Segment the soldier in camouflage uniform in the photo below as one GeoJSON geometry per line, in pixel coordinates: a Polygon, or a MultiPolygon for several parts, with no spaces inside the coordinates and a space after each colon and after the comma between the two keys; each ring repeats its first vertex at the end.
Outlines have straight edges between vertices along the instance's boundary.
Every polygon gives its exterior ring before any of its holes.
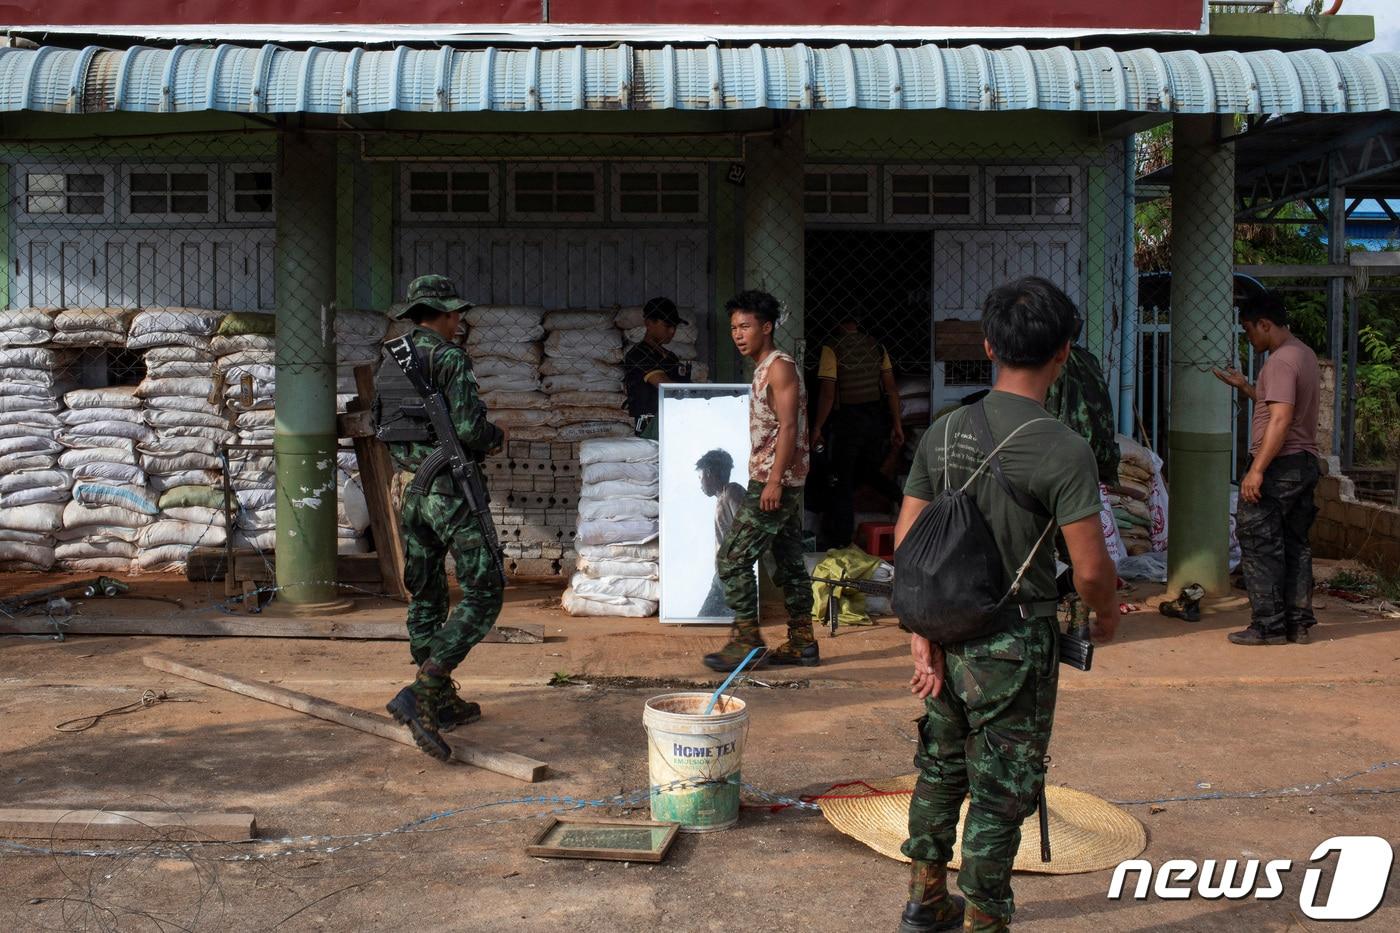
{"type": "MultiPolygon", "coordinates": [[[[924,508],[946,488],[965,484],[991,530],[1008,581],[1024,563],[1025,573],[995,633],[963,642],[935,644],[917,634],[910,638],[915,670],[910,689],[925,702],[915,763],[921,771],[910,802],[909,835],[902,852],[913,861],[909,896],[900,925],[901,933],[928,933],[961,927],[971,933],[1005,931],[1014,911],[1010,872],[1020,843],[1022,821],[1035,811],[1044,783],[1044,761],[1051,737],[1058,676],[1058,634],[1053,553],[1044,542],[1047,518],[1019,506],[982,465],[986,459],[963,407],[943,416],[928,431],[916,451],[895,532],[899,547],[924,508]],[[963,799],[969,799],[957,883],[966,901],[949,893],[947,873],[963,799]]],[[[1065,425],[1049,418],[1042,401],[1068,356],[1075,315],[1072,303],[1056,286],[1030,277],[993,290],[984,304],[983,328],[998,367],[997,383],[982,402],[1006,480],[1039,503],[1065,536],[1079,594],[1098,615],[1090,634],[1099,643],[1112,638],[1118,624],[1116,571],[1106,549],[1099,522],[1100,504],[1095,459],[1089,445],[1065,425]]]]}
{"type": "MultiPolygon", "coordinates": [[[[401,524],[405,547],[405,584],[411,595],[407,618],[411,655],[419,670],[413,684],[402,689],[386,708],[401,723],[408,726],[421,750],[444,761],[451,751],[439,733],[480,718],[479,704],[463,700],[450,676],[470,650],[491,630],[502,606],[503,592],[479,526],[449,470],[437,475],[426,495],[407,488],[402,499],[401,524]],[[463,598],[449,613],[449,593],[444,561],[451,552],[463,598]]],[[[412,343],[429,378],[447,400],[460,443],[468,454],[485,455],[504,446],[505,432],[488,421],[466,351],[451,342],[469,302],[459,298],[451,281],[439,275],[417,277],[410,285],[407,303],[397,317],[413,319],[412,343]]],[[[399,470],[415,471],[437,447],[430,442],[390,443],[390,452],[399,470]]]]}
{"type": "Polygon", "coordinates": [[[734,622],[731,638],[721,650],[704,656],[703,663],[714,671],[732,672],[754,648],[764,646],[758,621],[758,593],[753,567],[764,551],[771,551],[775,564],[774,581],[783,589],[788,618],[788,640],[760,659],[760,663],[815,665],[820,661],[811,617],[813,592],[803,559],[802,530],[802,490],[809,470],[806,391],[793,357],[775,348],[773,335],[780,316],[780,305],[772,295],[758,291],[744,291],[726,303],[736,348],[755,363],[750,406],[751,448],[748,489],[717,557],[717,569],[734,622]]]}

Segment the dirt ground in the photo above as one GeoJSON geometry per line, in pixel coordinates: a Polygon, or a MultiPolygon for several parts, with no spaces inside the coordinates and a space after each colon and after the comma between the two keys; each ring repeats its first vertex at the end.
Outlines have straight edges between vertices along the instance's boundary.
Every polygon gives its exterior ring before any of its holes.
{"type": "MultiPolygon", "coordinates": [[[[893,930],[906,893],[907,869],[834,830],[816,811],[746,807],[737,829],[680,838],[662,865],[531,858],[522,849],[560,797],[597,799],[647,788],[642,704],[656,693],[717,681],[698,660],[723,641],[722,629],[662,626],[654,620],[572,620],[557,610],[557,590],[523,586],[510,590],[502,624],[544,623],[546,643],[479,645],[457,673],[465,693],[481,701],[486,716],[463,733],[482,744],[548,761],[549,779],[533,786],[464,765],[442,766],[410,748],[146,668],[140,658],[151,651],[376,711],[411,675],[405,642],[97,637],[0,639],[1,807],[254,810],[261,838],[332,836],[336,839],[200,847],[185,859],[4,853],[0,879],[0,928],[8,930],[395,930],[800,931],[893,930]],[[54,731],[55,723],[134,701],[146,688],[168,690],[169,701],[71,735],[54,731]],[[434,814],[443,815],[402,832],[380,834],[434,814]]],[[[1272,900],[1107,900],[1110,873],[1016,877],[1017,928],[1029,931],[1320,930],[1299,907],[1302,873],[1315,846],[1336,835],[1400,836],[1400,621],[1321,595],[1313,645],[1240,649],[1223,637],[1246,623],[1242,598],[1215,601],[1199,625],[1167,620],[1148,608],[1153,590],[1138,587],[1117,643],[1099,650],[1092,673],[1063,669],[1049,780],[1126,804],[1148,829],[1147,859],[1292,859],[1283,897],[1272,900]]],[[[911,772],[918,702],[907,693],[907,640],[888,623],[821,636],[822,667],[763,671],[741,691],[752,711],[743,779],[775,795],[819,794],[834,783],[911,772]]],[[[141,579],[127,598],[78,608],[136,618],[210,614],[216,586],[141,579]],[[180,595],[186,607],[138,600],[150,594],[180,595]]],[[[1400,930],[1400,872],[1392,872],[1387,900],[1357,930],[1400,930]]],[[[401,618],[401,607],[365,599],[345,619],[401,618]]],[[[589,812],[647,816],[646,803],[589,812]]],[[[8,577],[0,590],[38,587],[39,579],[8,577]]]]}

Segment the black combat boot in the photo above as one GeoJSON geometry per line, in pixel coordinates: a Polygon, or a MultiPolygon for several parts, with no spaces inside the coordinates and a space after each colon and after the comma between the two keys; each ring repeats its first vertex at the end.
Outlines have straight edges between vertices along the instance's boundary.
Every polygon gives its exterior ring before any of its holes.
{"type": "Polygon", "coordinates": [[[1285,634],[1267,634],[1252,625],[1242,631],[1231,633],[1227,636],[1230,642],[1237,645],[1248,646],[1281,645],[1287,643],[1288,639],[1285,634]]]}
{"type": "MultiPolygon", "coordinates": [[[[730,640],[718,651],[704,656],[703,663],[712,670],[724,673],[731,672],[738,667],[753,648],[764,646],[759,625],[756,620],[741,620],[736,619],[732,627],[730,640]]],[[[752,671],[767,662],[764,654],[760,653],[747,669],[752,671]]]]}
{"type": "Polygon", "coordinates": [[[951,895],[948,890],[946,864],[916,861],[912,865],[909,900],[901,918],[899,933],[932,933],[955,930],[963,926],[965,902],[961,897],[951,895]]]}
{"type": "Polygon", "coordinates": [[[481,718],[481,706],[475,702],[464,700],[460,694],[460,688],[455,680],[449,682],[439,694],[440,700],[437,710],[439,731],[448,732],[458,726],[475,722],[481,718]]]}
{"type": "Polygon", "coordinates": [[[428,755],[442,761],[447,761],[451,755],[451,748],[441,737],[437,711],[441,701],[441,694],[449,684],[446,671],[430,659],[422,665],[414,682],[401,690],[385,707],[398,723],[408,727],[417,746],[428,755]]]}
{"type": "Polygon", "coordinates": [[[1158,607],[1161,615],[1172,618],[1178,618],[1188,622],[1199,622],[1201,617],[1200,610],[1200,602],[1205,594],[1204,588],[1196,584],[1191,584],[1183,589],[1176,599],[1163,603],[1158,607]]]}
{"type": "Polygon", "coordinates": [[[815,666],[820,663],[819,650],[814,634],[814,626],[811,620],[789,620],[788,625],[788,639],[767,655],[767,663],[774,665],[788,665],[815,666]]]}
{"type": "Polygon", "coordinates": [[[1287,643],[1294,643],[1304,645],[1311,644],[1310,625],[1293,625],[1291,624],[1287,626],[1285,635],[1287,643]]]}

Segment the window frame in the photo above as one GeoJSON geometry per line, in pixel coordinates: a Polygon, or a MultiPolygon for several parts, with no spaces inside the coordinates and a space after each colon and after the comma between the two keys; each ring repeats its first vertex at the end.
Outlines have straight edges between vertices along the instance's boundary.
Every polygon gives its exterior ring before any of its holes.
{"type": "MultiPolygon", "coordinates": [[[[608,200],[611,219],[635,224],[642,223],[675,223],[703,221],[709,217],[709,174],[705,164],[697,162],[637,162],[622,161],[610,163],[610,192],[608,200]],[[671,212],[660,210],[656,212],[635,212],[625,210],[622,206],[622,176],[626,173],[662,174],[667,173],[693,173],[697,179],[697,209],[693,212],[671,212]]],[[[661,193],[658,187],[658,200],[661,193]]]]}
{"type": "Polygon", "coordinates": [[[832,163],[809,163],[804,166],[803,181],[803,204],[805,221],[809,223],[828,224],[878,224],[881,205],[880,179],[879,168],[875,165],[832,163]],[[834,213],[829,210],[832,194],[829,183],[824,194],[828,210],[823,212],[810,212],[806,210],[806,199],[809,193],[806,188],[806,177],[809,173],[829,176],[835,174],[865,175],[867,179],[868,207],[865,212],[848,212],[834,213]]]}
{"type": "MultiPolygon", "coordinates": [[[[501,196],[501,186],[499,166],[495,162],[481,161],[431,162],[405,164],[400,172],[400,218],[406,221],[472,223],[486,221],[493,222],[499,220],[501,196]],[[416,211],[411,208],[413,190],[412,175],[416,172],[444,172],[450,174],[457,172],[484,172],[487,177],[487,209],[483,211],[416,211]]],[[[451,189],[449,180],[448,198],[450,203],[451,189]]]]}
{"type": "Polygon", "coordinates": [[[112,223],[115,217],[117,197],[114,166],[110,164],[92,163],[84,165],[44,163],[14,163],[13,181],[18,195],[17,200],[16,223],[23,225],[96,225],[112,223]],[[67,205],[66,175],[98,175],[102,177],[103,212],[96,214],[72,214],[66,213],[30,212],[28,178],[32,174],[65,176],[65,209],[67,205]]]}
{"type": "MultiPolygon", "coordinates": [[[[882,207],[884,223],[901,225],[908,224],[926,225],[935,224],[966,224],[983,222],[982,192],[984,187],[980,166],[970,164],[904,163],[884,165],[882,207]],[[966,213],[945,213],[897,214],[894,209],[895,189],[894,180],[897,175],[950,176],[966,176],[969,181],[968,202],[970,210],[966,213]]],[[[935,193],[929,192],[930,201],[935,193]]]]}
{"type": "MultiPolygon", "coordinates": [[[[504,192],[506,221],[526,223],[579,222],[603,222],[609,198],[604,186],[604,166],[600,163],[574,163],[565,161],[520,162],[508,165],[504,192]],[[557,174],[563,172],[591,173],[594,177],[596,198],[594,210],[589,212],[563,211],[538,212],[532,211],[519,211],[515,206],[515,196],[517,192],[516,178],[521,172],[532,173],[548,171],[557,174]]],[[[558,198],[557,176],[553,193],[558,198]]]]}
{"type": "MultiPolygon", "coordinates": [[[[181,224],[217,222],[219,218],[220,198],[219,164],[210,162],[195,163],[163,163],[141,164],[123,163],[120,167],[117,189],[118,210],[117,217],[121,222],[135,224],[155,224],[174,223],[181,224]],[[177,174],[204,174],[209,182],[206,189],[207,207],[203,212],[177,212],[168,210],[163,213],[140,213],[132,211],[130,205],[132,176],[136,174],[163,174],[167,176],[177,174]]],[[[168,186],[163,195],[169,207],[171,193],[168,186]]]]}
{"type": "Polygon", "coordinates": [[[1073,225],[1081,222],[1082,212],[1081,200],[1085,191],[1083,170],[1080,166],[1067,164],[1053,165],[1003,165],[986,167],[985,204],[986,217],[989,222],[1034,224],[1038,225],[1057,224],[1073,225]],[[1032,177],[1032,191],[1024,196],[1031,200],[1032,214],[999,213],[996,209],[996,179],[1003,177],[1032,177]],[[1037,195],[1035,178],[1062,176],[1070,178],[1070,191],[1068,195],[1070,211],[1066,214],[1042,214],[1034,211],[1037,195]]]}
{"type": "Polygon", "coordinates": [[[272,163],[231,163],[223,166],[221,189],[225,221],[237,223],[275,222],[278,203],[277,181],[275,167],[272,163]],[[235,206],[235,176],[240,173],[256,173],[266,172],[271,174],[272,208],[267,211],[240,211],[235,206]]]}

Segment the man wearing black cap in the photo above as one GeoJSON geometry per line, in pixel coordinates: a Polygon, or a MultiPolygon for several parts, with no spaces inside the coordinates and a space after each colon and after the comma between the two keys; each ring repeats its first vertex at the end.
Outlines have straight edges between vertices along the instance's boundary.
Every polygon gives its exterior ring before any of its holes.
{"type": "Polygon", "coordinates": [[[646,302],[644,309],[645,337],[628,350],[624,357],[624,386],[627,398],[627,408],[633,419],[639,435],[653,439],[657,438],[656,419],[659,405],[658,386],[664,383],[686,383],[690,381],[689,367],[664,346],[673,340],[678,326],[689,323],[680,318],[675,303],[667,297],[655,297],[646,302]]]}

